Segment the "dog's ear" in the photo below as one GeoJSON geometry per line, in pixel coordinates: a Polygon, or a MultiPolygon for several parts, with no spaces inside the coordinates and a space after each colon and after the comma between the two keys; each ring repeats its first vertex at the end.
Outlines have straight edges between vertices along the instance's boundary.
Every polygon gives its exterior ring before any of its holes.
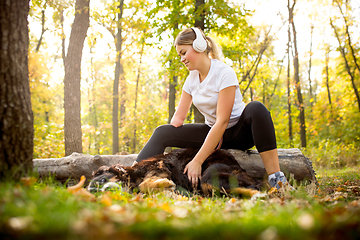
{"type": "Polygon", "coordinates": [[[120,165],[114,165],[110,167],[108,171],[114,174],[120,176],[118,175],[122,175],[127,174],[126,170],[120,165]]]}

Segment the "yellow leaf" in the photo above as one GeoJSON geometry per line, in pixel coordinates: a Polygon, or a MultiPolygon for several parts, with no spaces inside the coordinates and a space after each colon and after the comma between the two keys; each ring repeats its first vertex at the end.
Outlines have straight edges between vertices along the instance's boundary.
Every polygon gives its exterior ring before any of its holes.
{"type": "Polygon", "coordinates": [[[78,184],[75,185],[67,188],[68,191],[74,195],[80,196],[86,200],[95,200],[95,196],[82,187],[84,184],[86,180],[85,176],[81,176],[81,178],[78,184]]]}
{"type": "Polygon", "coordinates": [[[68,187],[67,189],[70,193],[74,193],[80,190],[84,184],[86,180],[85,176],[81,176],[81,178],[78,184],[77,184],[73,186],[68,187]]]}
{"type": "Polygon", "coordinates": [[[347,191],[345,189],[341,187],[337,187],[336,190],[338,192],[342,192],[347,191]]]}
{"type": "Polygon", "coordinates": [[[235,198],[231,198],[229,201],[229,203],[235,203],[236,201],[236,199],[235,198]]]}
{"type": "Polygon", "coordinates": [[[189,198],[188,197],[179,195],[177,200],[180,201],[188,201],[189,198]]]}
{"type": "Polygon", "coordinates": [[[111,197],[106,194],[105,194],[101,197],[101,201],[100,202],[106,206],[110,206],[112,205],[112,201],[111,197]]]}
{"type": "Polygon", "coordinates": [[[268,192],[269,196],[270,195],[277,192],[277,188],[276,187],[272,187],[268,192]]]}
{"type": "Polygon", "coordinates": [[[161,205],[160,208],[167,212],[171,212],[171,210],[170,206],[166,203],[165,203],[161,205]]]}

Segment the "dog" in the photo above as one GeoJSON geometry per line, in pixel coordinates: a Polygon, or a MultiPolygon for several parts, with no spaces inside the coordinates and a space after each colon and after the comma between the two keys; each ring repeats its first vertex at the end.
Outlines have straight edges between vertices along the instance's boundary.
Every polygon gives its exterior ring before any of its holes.
{"type": "Polygon", "coordinates": [[[93,177],[88,187],[88,191],[95,192],[108,187],[117,186],[125,187],[130,191],[138,190],[141,192],[149,192],[157,190],[166,189],[172,190],[179,189],[184,189],[190,192],[196,192],[205,196],[210,196],[215,192],[222,194],[235,194],[243,196],[252,196],[257,193],[263,186],[263,182],[257,179],[250,177],[243,168],[241,168],[235,158],[227,150],[216,150],[206,159],[202,165],[202,170],[201,179],[196,187],[189,180],[187,175],[183,173],[185,167],[195,156],[198,150],[196,149],[186,148],[184,149],[177,149],[165,154],[161,154],[142,161],[130,167],[126,167],[119,165],[107,166],[103,166],[93,173],[93,177]]]}

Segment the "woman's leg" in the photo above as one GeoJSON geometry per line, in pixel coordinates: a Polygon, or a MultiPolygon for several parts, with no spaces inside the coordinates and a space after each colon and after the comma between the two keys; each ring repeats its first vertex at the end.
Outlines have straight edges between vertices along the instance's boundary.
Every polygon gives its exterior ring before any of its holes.
{"type": "Polygon", "coordinates": [[[224,141],[223,148],[233,148],[243,150],[249,149],[255,145],[262,159],[265,168],[269,176],[269,182],[273,188],[275,186],[279,189],[278,181],[285,183],[287,182],[285,176],[280,170],[277,148],[274,125],[270,113],[262,103],[256,101],[252,101],[246,106],[237,124],[232,128],[226,131],[224,135],[224,141]]]}
{"type": "Polygon", "coordinates": [[[177,128],[169,124],[157,127],[149,140],[144,147],[140,152],[135,162],[140,162],[140,161],[159,154],[163,153],[166,147],[192,148],[200,148],[202,145],[210,129],[206,124],[185,124],[177,128]]]}
{"type": "Polygon", "coordinates": [[[223,148],[231,148],[235,149],[246,150],[254,146],[255,146],[260,153],[276,149],[277,147],[274,127],[270,113],[267,109],[262,103],[255,101],[248,103],[245,108],[237,124],[233,127],[225,131],[223,139],[223,148]]]}

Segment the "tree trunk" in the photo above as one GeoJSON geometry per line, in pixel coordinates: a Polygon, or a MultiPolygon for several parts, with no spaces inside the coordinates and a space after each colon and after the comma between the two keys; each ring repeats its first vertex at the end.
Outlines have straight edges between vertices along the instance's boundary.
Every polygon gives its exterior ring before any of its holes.
{"type": "Polygon", "coordinates": [[[38,52],[40,48],[42,42],[43,36],[46,30],[45,27],[45,15],[46,3],[45,1],[44,8],[42,11],[41,22],[41,24],[42,28],[40,37],[39,38],[35,51],[36,52],[38,52]]]}
{"type": "Polygon", "coordinates": [[[330,93],[329,77],[329,60],[330,46],[327,46],[326,52],[325,55],[325,66],[326,82],[326,86],[328,98],[329,104],[332,109],[331,92],[330,93]]]}
{"type": "Polygon", "coordinates": [[[291,148],[293,145],[293,134],[292,125],[291,106],[291,101],[290,82],[290,65],[291,67],[290,61],[291,63],[290,54],[291,36],[290,29],[290,25],[289,23],[288,31],[288,35],[287,54],[288,61],[287,72],[287,98],[288,116],[288,131],[290,146],[291,148]]]}
{"type": "Polygon", "coordinates": [[[205,5],[205,0],[196,0],[195,3],[195,21],[194,26],[199,28],[203,30],[205,29],[205,14],[204,9],[201,8],[205,5]]]}
{"type": "Polygon", "coordinates": [[[144,51],[145,43],[145,32],[144,30],[144,35],[142,38],[142,39],[139,63],[138,71],[136,81],[135,97],[134,108],[134,114],[133,135],[133,147],[132,145],[133,150],[132,152],[136,151],[137,135],[137,109],[139,89],[139,84],[141,72],[142,59],[144,51]]]}
{"type": "MultiPolygon", "coordinates": [[[[34,169],[36,169],[41,177],[46,177],[50,174],[54,174],[56,179],[63,181],[67,180],[69,178],[74,178],[78,179],[83,175],[88,179],[92,179],[92,172],[96,171],[99,167],[104,165],[109,166],[116,164],[121,164],[124,166],[131,166],[137,157],[137,154],[125,155],[98,155],[94,156],[75,153],[70,156],[58,159],[34,159],[33,162],[34,169]]],[[[303,155],[299,149],[278,149],[280,168],[286,175],[293,174],[295,180],[299,181],[308,180],[316,182],[316,175],[313,169],[311,161],[303,155]]],[[[249,151],[234,150],[230,149],[229,152],[233,155],[240,165],[252,178],[263,179],[267,176],[266,171],[260,156],[257,151],[253,150],[249,151]]]]}
{"type": "Polygon", "coordinates": [[[19,0],[17,1],[1,1],[0,4],[0,99],[0,180],[9,175],[9,169],[15,170],[10,178],[15,179],[20,177],[23,172],[26,172],[32,168],[33,146],[34,129],[33,128],[33,114],[31,104],[28,70],[28,49],[29,41],[27,16],[29,11],[29,0],[19,0]]]}
{"type": "MultiPolygon", "coordinates": [[[[204,9],[202,8],[205,3],[205,1],[203,0],[196,0],[195,3],[195,9],[194,18],[195,20],[194,27],[197,27],[203,30],[204,32],[205,28],[205,16],[204,9]]],[[[195,123],[203,123],[205,122],[205,118],[202,114],[196,107],[196,106],[192,104],[194,116],[195,123]]]]}
{"type": "MultiPolygon", "coordinates": [[[[175,112],[176,91],[178,76],[175,75],[171,77],[172,74],[171,73],[169,80],[169,100],[168,107],[169,111],[168,122],[169,124],[175,112]]],[[[175,67],[172,66],[174,61],[170,60],[170,68],[171,68],[174,70],[171,72],[175,73],[175,67]]]]}
{"type": "Polygon", "coordinates": [[[306,147],[306,134],[305,115],[305,111],[302,94],[299,73],[299,63],[297,47],[297,39],[295,26],[293,16],[294,7],[296,3],[296,0],[294,0],[294,2],[291,8],[290,7],[290,0],[288,0],[289,19],[289,23],[292,25],[293,37],[294,49],[295,53],[294,60],[294,73],[295,85],[297,92],[298,103],[298,107],[300,112],[299,116],[300,124],[300,131],[301,145],[302,147],[306,147]]]}
{"type": "Polygon", "coordinates": [[[64,122],[65,144],[65,155],[69,155],[75,152],[82,153],[82,133],[81,129],[80,104],[80,97],[81,65],[82,51],[87,32],[89,25],[89,6],[90,0],[76,0],[75,9],[75,18],[72,26],[68,49],[67,55],[65,61],[64,93],[65,123],[64,122]]]}
{"type": "Polygon", "coordinates": [[[311,76],[312,60],[312,48],[313,32],[314,27],[315,26],[311,25],[311,33],[310,44],[309,57],[309,61],[308,76],[309,86],[310,100],[311,98],[310,102],[312,108],[313,105],[313,94],[312,85],[311,76]]]}
{"type": "Polygon", "coordinates": [[[117,29],[117,33],[115,39],[117,56],[116,54],[115,76],[113,88],[113,110],[112,114],[113,132],[113,146],[112,153],[115,154],[119,152],[119,117],[118,119],[119,113],[119,84],[120,80],[123,76],[123,68],[121,60],[122,54],[122,30],[121,23],[122,19],[123,9],[124,0],[120,0],[118,16],[117,29]]]}

